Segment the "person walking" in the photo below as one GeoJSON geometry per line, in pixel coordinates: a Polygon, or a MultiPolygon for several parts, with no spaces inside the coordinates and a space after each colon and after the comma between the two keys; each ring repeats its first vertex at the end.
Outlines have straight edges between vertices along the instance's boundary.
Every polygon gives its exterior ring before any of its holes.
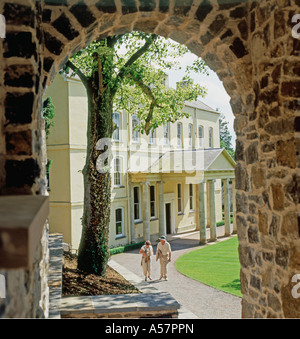
{"type": "Polygon", "coordinates": [[[150,280],[152,280],[151,275],[150,277],[151,271],[151,257],[153,254],[153,248],[150,241],[146,241],[144,245],[141,248],[139,252],[139,254],[142,254],[142,257],[141,264],[145,278],[145,281],[147,281],[147,275],[150,280]]]}
{"type": "Polygon", "coordinates": [[[166,240],[166,238],[163,234],[159,239],[160,241],[157,246],[156,257],[156,261],[160,260],[160,276],[159,281],[163,278],[168,281],[167,276],[167,265],[171,260],[171,248],[170,244],[166,240]]]}

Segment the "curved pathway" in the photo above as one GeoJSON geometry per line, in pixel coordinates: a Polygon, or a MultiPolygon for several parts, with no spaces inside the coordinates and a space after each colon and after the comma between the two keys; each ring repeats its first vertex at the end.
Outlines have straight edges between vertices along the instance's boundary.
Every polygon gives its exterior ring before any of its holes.
{"type": "MultiPolygon", "coordinates": [[[[199,232],[193,232],[193,233],[177,235],[171,235],[167,238],[171,245],[172,249],[172,260],[168,267],[168,281],[158,280],[160,274],[159,263],[152,259],[152,280],[146,283],[154,287],[159,291],[168,292],[178,301],[187,312],[191,312],[195,318],[204,318],[208,319],[219,318],[241,318],[241,298],[237,297],[215,289],[185,276],[178,272],[174,264],[177,258],[190,251],[203,247],[199,245],[199,232]]],[[[138,254],[138,250],[131,251],[115,255],[110,259],[138,276],[143,280],[143,276],[142,269],[140,265],[141,255],[138,254]]],[[[219,242],[227,239],[225,238],[218,238],[219,242]]],[[[218,232],[222,232],[222,228],[218,226],[218,232]]],[[[156,246],[154,246],[154,253],[156,253],[156,246]]]]}

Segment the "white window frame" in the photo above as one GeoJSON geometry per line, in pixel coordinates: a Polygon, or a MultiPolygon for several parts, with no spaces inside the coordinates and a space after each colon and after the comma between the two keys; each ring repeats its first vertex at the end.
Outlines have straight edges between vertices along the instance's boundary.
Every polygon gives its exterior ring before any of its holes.
{"type": "Polygon", "coordinates": [[[182,124],[181,122],[177,122],[177,147],[182,148],[183,143],[182,142],[182,124]]]}
{"type": "Polygon", "coordinates": [[[189,147],[192,147],[193,145],[193,124],[189,123],[188,127],[189,139],[189,147]]]}
{"type": "Polygon", "coordinates": [[[163,139],[164,145],[169,145],[170,143],[170,125],[168,121],[163,127],[163,139]]]}
{"type": "Polygon", "coordinates": [[[137,222],[141,221],[141,191],[139,186],[134,186],[133,189],[133,195],[134,211],[134,221],[137,222]],[[138,202],[135,201],[135,189],[139,190],[138,191],[138,202]],[[138,210],[138,217],[137,219],[135,214],[136,210],[136,206],[138,207],[137,212],[138,210]]]}
{"type": "Polygon", "coordinates": [[[213,143],[214,145],[213,140],[213,127],[209,127],[209,148],[213,148],[213,143]]]}
{"type": "Polygon", "coordinates": [[[123,237],[124,235],[124,209],[123,207],[119,207],[115,209],[115,226],[116,238],[123,237]],[[120,210],[121,210],[121,220],[119,221],[117,221],[117,211],[120,210]],[[117,231],[118,226],[117,223],[120,223],[121,229],[121,233],[118,234],[117,231]]]}
{"type": "Polygon", "coordinates": [[[199,125],[198,128],[198,144],[199,148],[203,148],[204,146],[204,127],[201,125],[199,125]],[[200,132],[201,129],[201,134],[200,132]]]}
{"type": "Polygon", "coordinates": [[[132,115],[132,142],[135,143],[139,143],[140,136],[139,135],[139,131],[135,131],[134,129],[139,123],[139,117],[138,119],[137,115],[132,115]]]}
{"type": "Polygon", "coordinates": [[[183,213],[182,206],[182,185],[183,184],[179,183],[177,185],[177,202],[178,214],[182,214],[183,213]],[[180,191],[179,189],[180,187],[180,191]]]}
{"type": "Polygon", "coordinates": [[[149,189],[149,193],[150,197],[149,196],[150,206],[150,218],[155,218],[156,216],[156,189],[155,185],[150,185],[149,189]],[[154,200],[150,199],[152,198],[151,195],[151,188],[153,188],[154,192],[153,191],[154,195],[154,200]],[[152,214],[152,207],[153,205],[154,212],[153,216],[152,214]]]}
{"type": "Polygon", "coordinates": [[[121,140],[121,114],[118,112],[113,112],[113,121],[117,127],[113,132],[112,138],[114,142],[115,141],[120,142],[121,140]],[[118,118],[116,119],[114,118],[118,116],[118,118]]]}
{"type": "Polygon", "coordinates": [[[193,190],[194,192],[193,184],[189,184],[189,203],[190,211],[194,211],[194,194],[193,190]]]}
{"type": "Polygon", "coordinates": [[[149,143],[150,145],[154,145],[155,143],[155,137],[156,133],[155,129],[151,129],[149,133],[149,143]]]}
{"type": "Polygon", "coordinates": [[[114,185],[115,187],[119,187],[122,186],[122,158],[117,156],[117,157],[114,158],[114,185]],[[119,164],[116,163],[119,162],[119,164]]]}

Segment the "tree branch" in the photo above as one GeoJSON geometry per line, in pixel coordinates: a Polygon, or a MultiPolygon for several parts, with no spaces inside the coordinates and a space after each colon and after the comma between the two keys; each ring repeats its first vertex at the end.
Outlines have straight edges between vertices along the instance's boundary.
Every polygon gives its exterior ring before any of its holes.
{"type": "Polygon", "coordinates": [[[140,80],[136,79],[129,73],[125,76],[133,80],[142,90],[146,95],[150,98],[151,102],[148,114],[145,120],[145,131],[146,135],[148,135],[150,131],[150,123],[152,119],[153,115],[153,111],[155,107],[160,107],[157,102],[155,97],[152,92],[150,87],[145,84],[140,80]]]}
{"type": "Polygon", "coordinates": [[[144,54],[149,48],[153,42],[154,41],[158,38],[158,36],[154,34],[152,34],[149,39],[147,39],[144,45],[132,55],[129,59],[121,69],[118,74],[116,79],[118,80],[119,78],[120,80],[125,77],[126,72],[130,66],[144,54]]]}
{"type": "Polygon", "coordinates": [[[82,73],[80,69],[73,64],[69,59],[66,64],[66,66],[70,68],[78,75],[85,87],[87,87],[88,81],[87,77],[82,73]]]}

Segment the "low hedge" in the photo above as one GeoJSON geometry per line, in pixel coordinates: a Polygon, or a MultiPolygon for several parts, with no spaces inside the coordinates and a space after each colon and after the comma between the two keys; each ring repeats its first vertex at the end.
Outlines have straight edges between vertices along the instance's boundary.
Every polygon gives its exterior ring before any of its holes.
{"type": "Polygon", "coordinates": [[[113,255],[121,253],[135,249],[138,249],[142,247],[143,244],[144,246],[144,241],[138,243],[130,244],[118,247],[112,248],[108,251],[110,251],[110,255],[113,255]]]}
{"type": "MultiPolygon", "coordinates": [[[[223,220],[221,221],[216,223],[217,228],[219,226],[223,226],[225,223],[225,221],[223,220]]],[[[230,221],[230,223],[233,223],[233,218],[231,218],[230,221]]]]}

